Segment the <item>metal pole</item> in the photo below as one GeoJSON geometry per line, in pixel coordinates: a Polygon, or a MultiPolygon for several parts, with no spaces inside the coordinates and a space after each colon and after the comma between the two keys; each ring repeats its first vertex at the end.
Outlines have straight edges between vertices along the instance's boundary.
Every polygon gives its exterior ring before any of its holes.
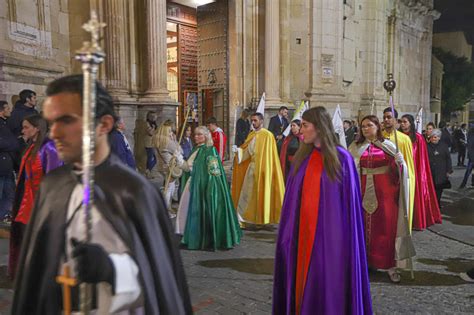
{"type": "MultiPolygon", "coordinates": [[[[96,97],[96,81],[99,64],[104,60],[105,55],[98,43],[100,29],[106,25],[99,22],[95,11],[91,11],[91,20],[82,26],[86,31],[91,33],[92,42],[84,42],[83,46],[76,54],[76,59],[82,63],[83,79],[83,130],[82,153],[82,166],[83,174],[82,178],[83,188],[83,202],[82,209],[85,219],[86,233],[85,241],[89,243],[91,238],[92,222],[91,211],[94,200],[94,166],[95,138],[95,119],[96,97]]],[[[92,288],[90,284],[82,283],[80,286],[80,306],[82,314],[89,314],[91,307],[91,292],[92,288]]]]}

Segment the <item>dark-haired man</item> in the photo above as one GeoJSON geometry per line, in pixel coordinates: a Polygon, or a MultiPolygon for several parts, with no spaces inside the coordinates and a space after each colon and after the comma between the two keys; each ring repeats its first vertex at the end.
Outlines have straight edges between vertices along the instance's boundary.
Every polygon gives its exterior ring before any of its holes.
{"type": "Polygon", "coordinates": [[[289,124],[288,119],[288,108],[285,106],[281,106],[277,115],[271,117],[269,124],[268,130],[273,133],[274,136],[277,141],[282,139],[283,137],[282,133],[286,129],[289,124]]]}
{"type": "Polygon", "coordinates": [[[15,191],[14,170],[15,161],[19,147],[19,142],[7,126],[7,122],[11,113],[11,106],[5,101],[0,101],[0,221],[7,217],[6,216],[10,214],[15,191]]]}
{"type": "Polygon", "coordinates": [[[413,212],[414,207],[415,187],[415,174],[413,152],[413,148],[411,140],[408,136],[401,132],[395,129],[397,122],[398,116],[398,112],[394,110],[394,117],[390,106],[383,110],[383,126],[384,128],[383,133],[383,137],[398,145],[398,149],[402,154],[407,165],[408,170],[409,184],[409,226],[411,231],[412,226],[413,212]]]}
{"type": "Polygon", "coordinates": [[[259,113],[254,113],[251,117],[252,126],[254,130],[249,134],[245,142],[238,148],[234,145],[232,150],[236,155],[234,162],[231,191],[234,204],[239,216],[239,220],[242,225],[249,223],[254,225],[275,224],[279,222],[284,193],[284,182],[278,153],[274,137],[271,132],[263,128],[263,115],[259,113]]]}
{"type": "Polygon", "coordinates": [[[355,129],[353,126],[351,121],[349,120],[344,120],[343,123],[345,138],[347,147],[349,147],[352,142],[354,141],[355,137],[355,129]]]}
{"type": "Polygon", "coordinates": [[[216,148],[217,152],[223,162],[225,153],[226,147],[226,143],[227,139],[225,134],[223,130],[217,125],[217,120],[215,117],[211,117],[206,121],[206,125],[209,130],[210,130],[214,146],[216,148]]]}
{"type": "MultiPolygon", "coordinates": [[[[186,314],[192,312],[180,256],[173,238],[172,229],[162,197],[146,179],[126,166],[110,152],[108,136],[115,123],[115,114],[111,97],[100,84],[96,85],[97,95],[95,149],[94,155],[95,167],[95,201],[91,211],[92,222],[91,241],[85,244],[85,215],[81,210],[83,187],[81,182],[82,156],[82,74],[60,78],[49,84],[43,110],[44,117],[50,122],[50,137],[54,140],[59,155],[66,164],[50,173],[44,178],[39,190],[31,219],[27,228],[17,276],[12,314],[62,314],[61,286],[55,280],[65,264],[70,265],[74,275],[79,281],[93,284],[96,302],[92,307],[99,314],[108,314],[116,312],[154,314],[186,314]]],[[[75,286],[72,295],[73,309],[77,311],[78,291],[75,286]]]]}
{"type": "Polygon", "coordinates": [[[26,88],[19,93],[20,99],[16,103],[9,119],[8,125],[13,134],[17,137],[21,136],[22,126],[22,122],[24,118],[31,115],[38,114],[38,112],[35,108],[37,101],[37,96],[35,92],[26,88]]]}
{"type": "Polygon", "coordinates": [[[460,166],[465,167],[464,163],[466,154],[467,140],[467,124],[463,123],[460,128],[454,130],[453,135],[454,140],[457,148],[458,154],[457,162],[457,166],[460,166]]]}

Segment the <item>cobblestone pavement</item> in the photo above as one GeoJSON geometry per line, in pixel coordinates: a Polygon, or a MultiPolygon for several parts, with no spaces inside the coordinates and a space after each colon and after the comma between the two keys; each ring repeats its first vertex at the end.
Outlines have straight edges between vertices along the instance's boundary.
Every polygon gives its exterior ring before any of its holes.
{"type": "MultiPolygon", "coordinates": [[[[193,305],[197,314],[269,314],[271,310],[273,259],[276,233],[264,231],[246,231],[241,246],[229,251],[221,252],[182,251],[190,287],[193,305]]],[[[411,280],[408,272],[402,274],[402,282],[398,286],[390,283],[386,274],[381,272],[371,274],[371,288],[374,310],[378,314],[465,314],[474,313],[474,285],[463,283],[457,274],[474,265],[474,252],[472,247],[443,237],[429,231],[415,232],[414,239],[418,254],[415,260],[415,279],[411,280]]]]}
{"type": "MultiPolygon", "coordinates": [[[[444,207],[443,214],[444,223],[432,231],[414,232],[413,236],[417,253],[414,263],[415,271],[415,279],[411,281],[409,272],[402,273],[402,282],[397,285],[390,283],[385,273],[377,272],[370,275],[373,306],[376,314],[474,314],[474,285],[465,283],[458,277],[458,273],[474,267],[474,247],[468,242],[460,242],[453,239],[469,240],[474,234],[474,227],[472,223],[474,194],[474,189],[457,190],[463,174],[463,168],[455,168],[455,173],[452,179],[453,189],[447,190],[443,197],[442,203],[444,207]],[[459,216],[447,207],[453,205],[463,208],[463,214],[459,216]]],[[[273,263],[276,235],[276,229],[271,230],[245,231],[241,245],[232,250],[214,252],[181,250],[194,309],[197,314],[270,314],[271,308],[273,263]]],[[[9,314],[12,295],[11,285],[5,277],[8,240],[0,239],[0,314],[9,314]]]]}

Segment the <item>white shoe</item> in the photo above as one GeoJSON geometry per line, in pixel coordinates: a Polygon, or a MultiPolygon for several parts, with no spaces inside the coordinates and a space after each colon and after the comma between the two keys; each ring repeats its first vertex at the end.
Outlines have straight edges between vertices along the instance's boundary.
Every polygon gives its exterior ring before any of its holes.
{"type": "Polygon", "coordinates": [[[467,282],[469,282],[474,283],[474,279],[470,277],[469,276],[466,272],[462,272],[464,273],[460,273],[459,275],[461,279],[467,282]]]}

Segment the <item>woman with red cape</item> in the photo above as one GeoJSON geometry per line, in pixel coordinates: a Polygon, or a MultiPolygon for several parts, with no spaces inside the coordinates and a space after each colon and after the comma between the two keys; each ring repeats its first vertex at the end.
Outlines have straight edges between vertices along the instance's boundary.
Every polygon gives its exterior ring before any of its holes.
{"type": "Polygon", "coordinates": [[[286,137],[284,139],[280,149],[280,159],[282,171],[285,179],[287,178],[290,170],[291,163],[295,154],[298,149],[300,142],[302,138],[300,131],[301,125],[301,120],[296,119],[291,122],[290,127],[290,134],[286,137]]]}
{"type": "Polygon", "coordinates": [[[35,114],[24,118],[22,122],[22,133],[27,142],[28,146],[23,155],[18,175],[17,183],[14,202],[12,210],[12,220],[10,236],[10,244],[8,274],[11,279],[15,279],[16,270],[21,250],[21,246],[26,228],[30,220],[32,210],[36,194],[43,176],[50,171],[62,165],[58,155],[53,141],[48,138],[48,129],[46,120],[39,115],[35,114]]]}
{"type": "Polygon", "coordinates": [[[362,131],[358,140],[352,143],[349,149],[359,170],[361,179],[362,203],[364,213],[368,263],[371,268],[386,270],[391,281],[397,283],[402,280],[398,268],[411,268],[411,258],[416,254],[411,239],[407,216],[409,207],[409,187],[408,170],[402,154],[397,150],[397,146],[388,139],[384,139],[378,118],[372,114],[362,118],[360,125],[362,131]]]}
{"type": "Polygon", "coordinates": [[[302,128],[303,142],[295,155],[291,171],[288,176],[276,249],[273,297],[273,314],[372,314],[372,308],[366,256],[359,180],[354,162],[349,152],[337,145],[338,141],[328,113],[324,107],[314,107],[302,114],[302,128]]]}
{"type": "Polygon", "coordinates": [[[413,145],[413,153],[416,179],[413,221],[413,229],[418,230],[423,230],[432,225],[443,222],[442,221],[440,210],[437,200],[434,184],[432,178],[426,142],[421,134],[417,133],[415,129],[414,116],[407,114],[402,116],[400,127],[401,131],[409,136],[413,145]]]}

